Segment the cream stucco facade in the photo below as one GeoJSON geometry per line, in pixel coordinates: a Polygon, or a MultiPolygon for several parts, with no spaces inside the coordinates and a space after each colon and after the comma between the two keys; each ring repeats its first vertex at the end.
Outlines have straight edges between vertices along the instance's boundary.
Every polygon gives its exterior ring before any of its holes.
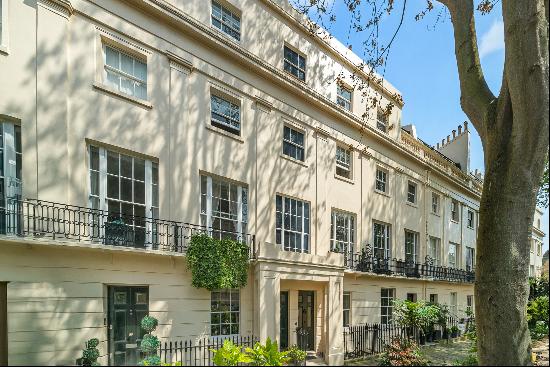
{"type": "MultiPolygon", "coordinates": [[[[432,149],[400,126],[402,102],[398,91],[386,81],[372,83],[368,92],[395,106],[380,131],[375,110],[364,123],[361,117],[367,104],[358,90],[352,91],[349,110],[338,105],[338,75],[345,85],[352,86],[359,58],[337,41],[310,37],[302,19],[284,0],[29,0],[1,0],[0,61],[0,121],[2,128],[2,190],[0,250],[0,321],[7,319],[0,329],[0,360],[14,365],[75,363],[86,340],[96,336],[100,341],[101,364],[113,363],[111,289],[147,289],[146,311],[160,320],[158,334],[164,342],[212,336],[212,293],[192,287],[182,247],[158,248],[156,241],[178,241],[167,229],[155,230],[157,219],[210,227],[216,223],[230,223],[255,246],[247,286],[239,291],[239,316],[231,333],[279,340],[286,325],[288,346],[298,342],[295,330],[311,312],[311,348],[331,364],[343,364],[343,296],[350,296],[349,324],[382,322],[381,299],[383,289],[394,289],[393,298],[415,297],[450,304],[459,318],[473,300],[473,278],[481,178],[469,172],[469,129],[462,123],[452,138],[432,149]],[[77,217],[77,212],[90,218],[91,209],[112,213],[112,204],[150,218],[142,225],[132,218],[133,239],[140,244],[120,246],[120,239],[106,241],[107,222],[93,239],[93,221],[77,217]],[[239,38],[215,26],[216,8],[238,19],[239,38]],[[381,272],[361,267],[360,252],[371,258],[379,252],[391,260],[381,272]],[[334,213],[342,213],[349,236],[344,242],[333,228],[334,213]],[[304,81],[285,64],[287,51],[305,73],[304,81]],[[13,197],[26,199],[15,215],[8,203],[13,197]],[[348,245],[346,255],[333,251],[335,239],[348,245]],[[343,161],[347,174],[337,170],[337,154],[348,152],[343,161]],[[281,321],[281,298],[284,293],[287,304],[285,326],[281,321]],[[120,181],[120,192],[111,193],[110,177],[120,181]],[[123,172],[124,159],[131,161],[129,179],[123,172]],[[311,309],[298,305],[311,294],[311,309]],[[214,96],[230,107],[219,111],[214,96]],[[221,200],[235,205],[224,212],[221,200]],[[411,264],[417,264],[415,276],[408,273],[411,264]],[[116,155],[117,174],[110,170],[116,155]]],[[[530,261],[538,272],[543,255],[535,250],[530,261]]],[[[535,223],[533,238],[541,241],[545,235],[535,223]]]]}

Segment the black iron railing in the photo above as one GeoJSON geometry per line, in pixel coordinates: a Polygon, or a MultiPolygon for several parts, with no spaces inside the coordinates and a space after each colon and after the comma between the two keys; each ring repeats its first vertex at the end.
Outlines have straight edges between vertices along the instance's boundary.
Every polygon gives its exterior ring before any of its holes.
{"type": "Polygon", "coordinates": [[[465,330],[469,330],[468,325],[474,324],[474,319],[459,320],[457,317],[448,317],[444,325],[438,324],[429,328],[425,326],[424,330],[418,327],[409,327],[397,324],[365,324],[355,325],[344,328],[343,336],[344,338],[344,357],[346,360],[359,358],[370,355],[382,353],[387,345],[389,345],[394,338],[408,338],[415,341],[418,344],[424,344],[427,342],[435,342],[441,340],[447,340],[458,337],[460,333],[449,330],[454,326],[458,327],[459,323],[466,324],[465,330]]]}
{"type": "Polygon", "coordinates": [[[475,271],[434,265],[432,260],[427,256],[424,263],[419,263],[412,260],[404,260],[393,258],[384,258],[373,255],[368,246],[359,253],[344,253],[345,266],[349,269],[354,271],[385,275],[402,276],[412,278],[431,278],[437,280],[452,281],[470,283],[475,281],[475,271]]]}
{"type": "Polygon", "coordinates": [[[210,228],[194,224],[118,213],[112,213],[102,210],[46,201],[29,199],[31,200],[6,200],[6,207],[0,207],[0,234],[37,238],[49,238],[55,240],[69,240],[99,244],[181,253],[185,252],[193,234],[206,234],[215,238],[228,238],[248,244],[250,259],[256,258],[255,235],[210,228]]]}
{"type": "Polygon", "coordinates": [[[230,336],[232,337],[208,338],[200,339],[196,341],[189,340],[185,341],[167,342],[162,342],[157,353],[163,363],[167,363],[176,364],[180,363],[184,366],[214,366],[213,359],[214,351],[222,347],[224,340],[230,340],[236,345],[243,349],[247,347],[252,348],[259,339],[253,336],[230,336]]]}

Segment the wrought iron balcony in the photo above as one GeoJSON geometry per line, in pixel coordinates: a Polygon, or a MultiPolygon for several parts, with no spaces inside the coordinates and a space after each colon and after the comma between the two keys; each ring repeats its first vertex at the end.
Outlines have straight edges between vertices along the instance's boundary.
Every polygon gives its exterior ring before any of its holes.
{"type": "Polygon", "coordinates": [[[402,276],[412,278],[425,278],[437,280],[471,283],[475,282],[475,272],[472,268],[467,270],[441,266],[433,264],[433,260],[427,255],[424,263],[420,263],[410,260],[402,260],[394,258],[388,258],[378,257],[372,254],[371,247],[369,245],[359,253],[344,253],[345,265],[348,269],[359,272],[369,273],[393,276],[402,276]]]}
{"type": "Polygon", "coordinates": [[[5,207],[0,207],[0,234],[4,235],[34,238],[47,238],[52,240],[67,241],[67,240],[97,244],[135,248],[176,253],[185,253],[192,236],[196,234],[206,234],[218,239],[227,238],[239,241],[248,245],[250,258],[254,259],[256,255],[255,235],[210,228],[194,224],[137,216],[119,213],[112,213],[102,210],[32,199],[26,200],[17,200],[7,199],[5,207]]]}

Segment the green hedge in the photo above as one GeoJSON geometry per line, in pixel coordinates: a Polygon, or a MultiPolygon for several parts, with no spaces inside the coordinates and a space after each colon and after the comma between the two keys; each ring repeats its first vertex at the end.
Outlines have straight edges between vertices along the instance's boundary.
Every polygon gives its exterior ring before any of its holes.
{"type": "Polygon", "coordinates": [[[192,236],[187,252],[188,267],[192,273],[192,285],[197,288],[204,288],[209,290],[235,288],[241,288],[246,286],[248,277],[249,250],[247,245],[234,240],[226,239],[220,240],[214,239],[204,234],[192,236]]]}

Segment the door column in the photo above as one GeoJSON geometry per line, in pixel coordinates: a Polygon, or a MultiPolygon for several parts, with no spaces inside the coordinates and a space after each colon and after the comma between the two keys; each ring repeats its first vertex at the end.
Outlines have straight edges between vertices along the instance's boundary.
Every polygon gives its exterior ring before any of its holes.
{"type": "Polygon", "coordinates": [[[343,338],[343,310],[342,306],[343,294],[343,276],[331,276],[329,282],[326,287],[327,299],[326,309],[327,323],[326,335],[327,339],[326,346],[326,354],[325,359],[328,365],[344,365],[343,338]]]}
{"type": "Polygon", "coordinates": [[[257,274],[257,279],[258,279],[256,292],[258,299],[258,335],[260,342],[264,343],[268,336],[272,341],[277,340],[279,343],[280,323],[280,280],[278,275],[276,272],[260,269],[257,274]]]}

